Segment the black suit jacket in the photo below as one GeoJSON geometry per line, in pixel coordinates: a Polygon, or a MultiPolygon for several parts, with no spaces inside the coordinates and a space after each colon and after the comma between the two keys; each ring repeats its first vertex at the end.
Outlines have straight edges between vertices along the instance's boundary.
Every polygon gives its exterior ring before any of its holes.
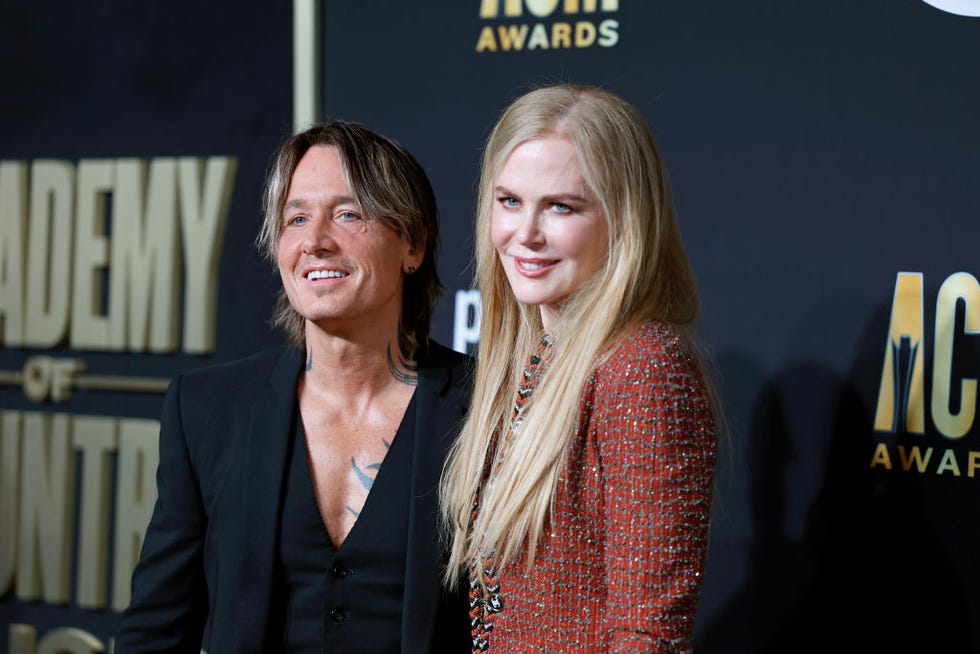
{"type": "MultiPolygon", "coordinates": [[[[261,652],[269,610],[286,456],[297,399],[297,379],[304,362],[304,349],[283,347],[264,352],[240,361],[210,367],[174,378],[165,397],[160,434],[160,461],[157,474],[158,496],[132,581],[132,601],[124,613],[116,640],[116,653],[162,651],[219,653],[261,652]]],[[[469,651],[466,599],[461,595],[446,596],[440,582],[445,553],[439,538],[437,485],[448,448],[457,435],[470,397],[470,358],[430,342],[428,354],[420,359],[416,392],[416,435],[409,492],[411,496],[402,624],[402,653],[469,651]]]]}

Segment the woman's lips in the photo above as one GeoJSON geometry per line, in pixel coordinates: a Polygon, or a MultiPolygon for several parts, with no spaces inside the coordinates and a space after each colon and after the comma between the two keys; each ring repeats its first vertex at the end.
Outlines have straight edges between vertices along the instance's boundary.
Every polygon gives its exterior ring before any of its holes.
{"type": "Polygon", "coordinates": [[[514,257],[515,268],[521,275],[531,278],[539,277],[545,275],[558,264],[558,260],[554,259],[532,258],[526,258],[514,257]]]}

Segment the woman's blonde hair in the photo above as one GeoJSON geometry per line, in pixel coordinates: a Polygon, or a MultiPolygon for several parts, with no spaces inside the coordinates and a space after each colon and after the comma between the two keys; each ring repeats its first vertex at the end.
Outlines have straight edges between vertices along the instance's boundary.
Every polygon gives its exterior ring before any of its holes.
{"type": "Polygon", "coordinates": [[[600,361],[626,332],[645,320],[654,319],[673,324],[692,346],[688,328],[699,315],[696,287],[677,226],[667,176],[654,137],[640,113],[621,97],[597,87],[563,84],[539,88],[520,97],[505,110],[488,139],[483,158],[476,217],[476,278],[482,301],[482,320],[475,388],[468,418],[447,462],[440,489],[443,515],[452,542],[446,581],[456,584],[459,571],[476,558],[478,578],[483,574],[478,554],[492,553],[500,570],[527,544],[528,565],[532,564],[536,546],[543,532],[570,440],[575,435],[584,385],[600,361]],[[575,144],[586,185],[596,199],[607,222],[609,250],[602,268],[563,304],[553,327],[554,353],[524,410],[522,423],[497,462],[487,462],[494,432],[504,441],[525,362],[544,333],[538,307],[521,304],[514,297],[489,235],[496,177],[515,148],[524,142],[555,135],[568,139],[575,144]],[[479,515],[472,530],[469,525],[475,493],[480,489],[479,515]],[[488,463],[495,465],[493,480],[483,480],[488,463]]]}

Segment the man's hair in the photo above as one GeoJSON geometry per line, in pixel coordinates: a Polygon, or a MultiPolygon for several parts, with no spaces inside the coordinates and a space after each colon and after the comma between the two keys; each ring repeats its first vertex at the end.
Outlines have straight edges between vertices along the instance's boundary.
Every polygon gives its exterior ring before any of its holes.
{"type": "MultiPolygon", "coordinates": [[[[412,246],[423,251],[424,255],[418,270],[405,277],[399,332],[399,345],[406,356],[413,357],[426,347],[432,315],[442,289],[437,268],[439,242],[438,211],[434,193],[425,171],[415,158],[397,142],[357,124],[339,120],[333,120],[313,126],[287,139],[279,148],[267,176],[263,197],[264,220],[256,243],[265,256],[275,267],[282,228],[282,214],[292,177],[302,157],[313,146],[332,146],[337,148],[345,178],[367,217],[389,226],[412,246]]],[[[304,319],[290,304],[284,290],[280,292],[272,323],[283,329],[290,343],[299,344],[304,339],[304,319]]]]}

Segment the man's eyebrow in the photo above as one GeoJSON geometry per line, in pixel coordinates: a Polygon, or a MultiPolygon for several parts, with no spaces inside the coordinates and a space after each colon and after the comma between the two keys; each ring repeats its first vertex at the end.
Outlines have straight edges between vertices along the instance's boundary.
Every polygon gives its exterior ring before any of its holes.
{"type": "MultiPolygon", "coordinates": [[[[352,196],[334,196],[329,202],[331,206],[346,205],[353,205],[360,206],[356,198],[352,196]]],[[[283,210],[306,207],[308,203],[303,197],[298,197],[286,202],[283,206],[283,210]]]]}

